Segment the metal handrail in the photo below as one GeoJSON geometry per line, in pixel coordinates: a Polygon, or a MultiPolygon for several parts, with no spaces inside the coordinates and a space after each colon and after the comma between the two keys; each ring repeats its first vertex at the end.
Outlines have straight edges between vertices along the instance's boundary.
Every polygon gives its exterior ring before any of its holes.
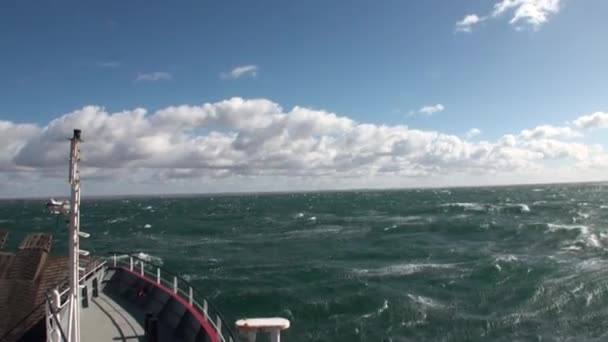
{"type": "Polygon", "coordinates": [[[171,289],[182,298],[186,300],[198,311],[203,314],[203,316],[217,332],[221,341],[225,342],[230,341],[237,341],[229,325],[220,312],[210,301],[192,286],[189,282],[173,272],[167,271],[160,266],[152,262],[143,259],[132,253],[116,252],[108,252],[113,256],[114,266],[118,266],[119,263],[128,267],[132,271],[153,280],[158,283],[171,289]],[[156,274],[148,268],[141,268],[141,264],[152,266],[156,268],[156,274]],[[125,255],[129,257],[128,259],[117,259],[117,255],[125,255]],[[172,275],[173,281],[161,276],[162,275],[172,275]],[[203,302],[203,307],[195,298],[202,298],[203,302]],[[216,315],[216,320],[214,321],[211,314],[216,315]],[[185,291],[183,288],[184,283],[187,286],[185,291]],[[224,329],[228,336],[224,336],[224,329]]]}
{"type": "MultiPolygon", "coordinates": [[[[48,310],[51,314],[52,319],[55,323],[55,328],[58,328],[61,335],[64,341],[68,341],[68,340],[61,326],[61,322],[60,321],[57,317],[57,312],[53,311],[52,301],[49,296],[48,293],[45,293],[46,301],[46,305],[48,310]]],[[[52,332],[47,330],[47,340],[48,338],[48,334],[52,332]]],[[[60,303],[57,303],[58,309],[60,303]]]]}
{"type": "MultiPolygon", "coordinates": [[[[42,301],[37,305],[26,315],[17,323],[7,331],[4,335],[0,336],[0,341],[2,341],[8,337],[12,332],[22,324],[49,300],[48,291],[44,293],[46,300],[42,301]]],[[[80,281],[84,280],[88,277],[106,264],[108,260],[104,260],[103,262],[96,266],[89,272],[80,278],[80,281]]],[[[58,289],[66,285],[68,281],[68,277],[66,277],[57,284],[53,289],[58,289]]],[[[60,299],[69,291],[69,288],[65,288],[64,290],[60,292],[60,299]]],[[[67,303],[58,303],[58,308],[62,308],[67,303]]]]}

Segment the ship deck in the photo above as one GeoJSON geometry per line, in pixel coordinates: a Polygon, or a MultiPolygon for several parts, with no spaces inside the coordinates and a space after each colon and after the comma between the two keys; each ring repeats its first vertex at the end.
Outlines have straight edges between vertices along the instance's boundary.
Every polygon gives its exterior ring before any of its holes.
{"type": "MultiPolygon", "coordinates": [[[[81,317],[81,334],[86,341],[96,342],[123,341],[145,341],[144,328],[145,313],[127,301],[117,298],[111,298],[105,293],[101,292],[98,297],[92,298],[87,308],[82,308],[81,317]]],[[[159,333],[160,341],[181,341],[161,325],[159,333]]]]}

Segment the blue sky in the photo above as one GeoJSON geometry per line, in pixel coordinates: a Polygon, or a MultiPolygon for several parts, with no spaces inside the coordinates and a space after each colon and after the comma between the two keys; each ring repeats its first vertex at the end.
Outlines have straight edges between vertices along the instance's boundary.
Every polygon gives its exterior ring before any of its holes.
{"type": "MultiPolygon", "coordinates": [[[[3,1],[0,5],[0,95],[0,119],[15,124],[34,124],[43,129],[51,120],[89,105],[102,106],[110,113],[142,107],[150,113],[169,106],[213,103],[234,97],[268,99],[287,110],[299,106],[335,113],[361,123],[380,125],[406,125],[412,128],[460,136],[472,128],[480,129],[479,139],[496,141],[506,134],[513,134],[542,125],[562,126],[580,116],[608,110],[607,66],[608,2],[601,0],[514,0],[522,3],[497,16],[492,16],[493,7],[506,0],[344,1],[269,1],[110,1],[100,2],[66,1],[3,1]],[[520,6],[544,4],[558,4],[558,11],[547,10],[546,20],[536,26],[526,19],[510,24],[520,6]],[[466,32],[458,31],[456,23],[472,13],[484,18],[466,32]],[[255,68],[255,75],[246,72],[240,77],[225,77],[238,66],[255,68]],[[440,105],[444,109],[427,116],[418,112],[421,107],[440,105]]],[[[603,144],[608,141],[596,131],[584,135],[583,142],[603,144]]]]}
{"type": "Polygon", "coordinates": [[[23,122],[44,122],[54,116],[88,104],[97,104],[116,110],[141,106],[153,109],[175,104],[213,101],[233,96],[270,98],[286,107],[305,105],[344,114],[361,121],[380,123],[403,123],[422,128],[437,128],[457,134],[475,125],[491,136],[543,123],[569,120],[576,115],[608,107],[608,70],[605,66],[606,45],[608,2],[600,0],[565,1],[560,12],[538,30],[517,32],[508,23],[508,17],[491,22],[469,34],[454,34],[454,23],[468,13],[488,12],[493,4],[489,1],[436,1],[221,1],[179,1],[174,3],[142,1],[87,2],[75,1],[8,1],[0,5],[0,38],[3,56],[0,65],[0,91],[3,95],[1,118],[23,122]],[[260,70],[256,78],[229,82],[218,77],[220,73],[243,64],[258,65],[260,70]],[[403,115],[428,103],[443,103],[447,109],[443,115],[430,118],[409,118],[403,115]],[[167,82],[134,82],[137,73],[170,72],[174,78],[167,82]],[[118,63],[117,67],[100,67],[101,63],[118,63]],[[518,120],[501,120],[507,116],[518,120]]]}

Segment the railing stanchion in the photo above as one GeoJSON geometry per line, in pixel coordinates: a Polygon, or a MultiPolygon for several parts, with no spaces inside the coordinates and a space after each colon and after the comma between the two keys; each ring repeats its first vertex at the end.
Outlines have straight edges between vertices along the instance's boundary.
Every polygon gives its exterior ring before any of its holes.
{"type": "Polygon", "coordinates": [[[207,320],[208,314],[208,304],[206,298],[205,300],[204,298],[203,303],[204,319],[207,320]]]}
{"type": "Polygon", "coordinates": [[[115,253],[113,256],[113,264],[115,268],[117,265],[117,257],[115,253]]]}
{"type": "Polygon", "coordinates": [[[52,336],[52,341],[61,341],[61,319],[60,315],[61,305],[61,297],[58,290],[54,289],[52,293],[53,295],[51,308],[52,312],[56,312],[54,317],[55,321],[54,328],[52,336]]]}
{"type": "Polygon", "coordinates": [[[191,286],[189,286],[189,304],[192,305],[193,303],[193,290],[191,286]]]}
{"type": "Polygon", "coordinates": [[[48,340],[49,342],[53,342],[52,335],[52,321],[53,319],[50,313],[51,313],[50,308],[50,304],[48,300],[47,300],[45,304],[45,321],[47,336],[49,337],[48,340]]]}
{"type": "Polygon", "coordinates": [[[140,274],[143,278],[144,274],[144,262],[142,261],[140,261],[140,274]]]}
{"type": "Polygon", "coordinates": [[[133,257],[130,257],[130,271],[133,271],[133,257]]]}
{"type": "Polygon", "coordinates": [[[177,287],[178,282],[177,277],[174,276],[173,281],[173,287],[174,293],[178,293],[178,285],[177,287]]]}
{"type": "Polygon", "coordinates": [[[161,282],[161,271],[159,267],[157,267],[157,271],[156,278],[157,284],[160,284],[161,282]]]}
{"type": "Polygon", "coordinates": [[[222,323],[221,319],[219,315],[217,315],[216,320],[216,326],[218,335],[223,339],[221,329],[222,328],[221,323],[222,323]]]}

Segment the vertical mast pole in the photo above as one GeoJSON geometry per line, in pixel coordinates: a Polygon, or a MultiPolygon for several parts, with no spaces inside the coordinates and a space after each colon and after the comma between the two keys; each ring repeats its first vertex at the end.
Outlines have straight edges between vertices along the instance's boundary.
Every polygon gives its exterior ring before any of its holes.
{"type": "Polygon", "coordinates": [[[80,199],[80,185],[78,169],[79,153],[79,144],[81,140],[81,131],[75,128],[73,137],[71,138],[70,157],[69,180],[71,187],[70,216],[69,223],[69,267],[70,271],[69,280],[70,284],[69,293],[69,299],[72,321],[68,323],[69,335],[68,339],[72,342],[80,342],[80,306],[79,283],[79,235],[80,215],[79,211],[80,199]]]}

